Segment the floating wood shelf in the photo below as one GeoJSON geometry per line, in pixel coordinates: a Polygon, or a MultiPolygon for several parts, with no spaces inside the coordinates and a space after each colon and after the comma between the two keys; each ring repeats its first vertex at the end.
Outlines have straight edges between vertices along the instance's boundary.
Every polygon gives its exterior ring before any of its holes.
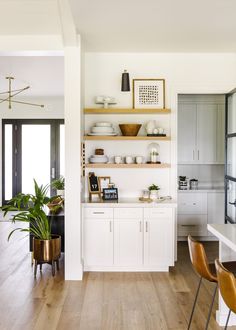
{"type": "Polygon", "coordinates": [[[106,108],[108,109],[100,108],[85,108],[84,111],[85,114],[168,114],[172,111],[169,109],[142,109],[124,108],[106,108]]]}
{"type": "Polygon", "coordinates": [[[85,167],[88,168],[125,168],[123,169],[132,168],[170,168],[170,164],[163,163],[161,164],[124,164],[119,164],[109,163],[103,164],[97,163],[99,164],[86,164],[85,167]]]}
{"type": "Polygon", "coordinates": [[[85,137],[84,135],[84,140],[122,140],[120,141],[125,140],[155,140],[166,141],[170,141],[170,137],[166,136],[167,137],[159,136],[152,137],[148,136],[90,136],[86,135],[85,137]]]}

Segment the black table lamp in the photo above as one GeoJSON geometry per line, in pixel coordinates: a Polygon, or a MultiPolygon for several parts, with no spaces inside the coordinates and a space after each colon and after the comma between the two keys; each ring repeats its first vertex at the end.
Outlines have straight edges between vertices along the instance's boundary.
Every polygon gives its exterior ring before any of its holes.
{"type": "Polygon", "coordinates": [[[122,72],[122,80],[121,87],[121,91],[126,92],[126,91],[130,91],[130,87],[129,72],[128,74],[127,70],[124,70],[123,74],[122,72]]]}

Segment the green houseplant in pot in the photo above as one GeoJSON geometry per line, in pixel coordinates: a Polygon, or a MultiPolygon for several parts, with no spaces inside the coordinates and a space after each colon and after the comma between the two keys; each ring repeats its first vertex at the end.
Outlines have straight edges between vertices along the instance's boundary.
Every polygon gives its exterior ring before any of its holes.
{"type": "Polygon", "coordinates": [[[158,198],[158,192],[160,189],[160,187],[154,184],[153,184],[149,186],[148,189],[150,193],[150,197],[153,201],[154,200],[158,198]]]}
{"type": "Polygon", "coordinates": [[[56,190],[57,191],[57,195],[62,197],[63,198],[64,198],[65,182],[65,178],[62,176],[60,176],[60,177],[52,181],[52,188],[56,190]]]}
{"type": "Polygon", "coordinates": [[[24,226],[16,228],[9,233],[8,241],[16,231],[25,232],[33,236],[33,256],[35,263],[34,274],[36,277],[37,267],[39,264],[41,269],[43,263],[48,263],[52,265],[52,274],[55,275],[55,261],[58,269],[61,250],[61,237],[58,235],[51,235],[51,226],[50,221],[45,211],[46,205],[50,202],[52,202],[55,197],[52,198],[46,197],[49,189],[49,185],[40,187],[34,179],[34,194],[27,194],[19,193],[14,197],[5,205],[1,207],[2,211],[4,212],[4,216],[10,211],[17,211],[11,219],[13,223],[19,222],[24,223],[28,223],[28,227],[24,226]]]}

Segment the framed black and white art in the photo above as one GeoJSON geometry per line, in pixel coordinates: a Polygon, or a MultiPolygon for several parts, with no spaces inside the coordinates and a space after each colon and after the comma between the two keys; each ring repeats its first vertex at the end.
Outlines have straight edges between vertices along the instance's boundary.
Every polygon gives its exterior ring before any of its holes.
{"type": "Polygon", "coordinates": [[[140,109],[145,109],[143,108],[152,109],[161,109],[165,108],[165,80],[163,79],[133,79],[133,108],[140,109]]]}

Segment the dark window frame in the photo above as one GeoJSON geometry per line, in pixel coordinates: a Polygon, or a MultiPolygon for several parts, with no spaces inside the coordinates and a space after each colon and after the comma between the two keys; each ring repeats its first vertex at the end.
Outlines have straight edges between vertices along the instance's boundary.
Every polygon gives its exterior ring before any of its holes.
{"type": "MultiPolygon", "coordinates": [[[[21,191],[22,185],[22,125],[50,125],[51,129],[51,139],[50,172],[50,177],[51,181],[53,180],[52,175],[52,168],[54,168],[55,177],[58,177],[60,174],[60,125],[64,124],[64,119],[2,119],[2,205],[6,204],[8,200],[5,200],[5,125],[11,124],[13,129],[12,132],[13,136],[12,137],[12,196],[14,196],[21,191]],[[17,175],[14,174],[17,173],[17,175]]],[[[51,188],[51,196],[53,192],[51,188]]]]}

